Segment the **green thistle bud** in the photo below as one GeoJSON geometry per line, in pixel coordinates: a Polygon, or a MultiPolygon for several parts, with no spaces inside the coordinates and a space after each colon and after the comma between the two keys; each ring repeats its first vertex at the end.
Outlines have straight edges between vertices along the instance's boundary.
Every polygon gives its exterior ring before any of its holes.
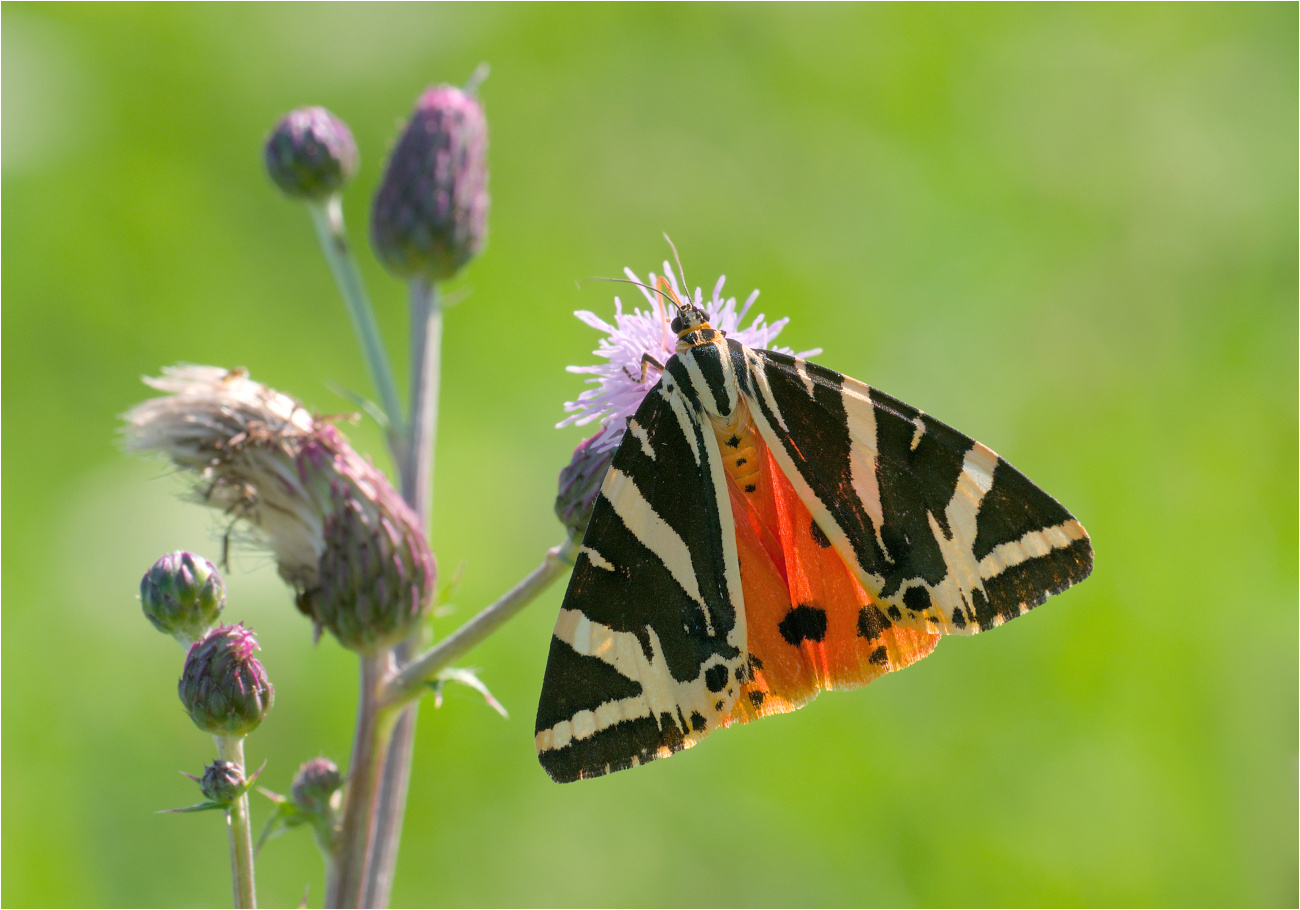
{"type": "Polygon", "coordinates": [[[372,206],[371,237],[376,254],[391,273],[400,278],[424,277],[432,282],[449,278],[482,250],[486,240],[489,199],[487,191],[487,125],[479,99],[456,87],[444,85],[429,88],[419,99],[410,120],[391,157],[372,206]]]}
{"type": "Polygon", "coordinates": [[[242,769],[238,764],[222,760],[218,760],[207,766],[199,783],[204,796],[212,802],[227,805],[234,803],[247,790],[247,783],[242,769]]]}
{"type": "Polygon", "coordinates": [[[269,712],[274,700],[274,691],[261,664],[252,654],[259,648],[252,632],[241,625],[229,625],[218,628],[190,647],[178,686],[180,700],[195,724],[205,731],[222,736],[243,736],[255,729],[269,712]]]}
{"type": "Polygon", "coordinates": [[[336,764],[328,758],[320,757],[302,764],[293,781],[291,792],[295,806],[305,815],[329,818],[336,812],[341,799],[342,777],[336,764]]]}
{"type": "Polygon", "coordinates": [[[186,646],[202,637],[216,624],[225,603],[225,589],[223,580],[215,565],[203,557],[184,551],[177,551],[160,558],[142,578],[140,592],[143,613],[158,630],[171,635],[186,646]]]}
{"type": "MultiPolygon", "coordinates": [[[[337,483],[332,486],[332,508],[324,518],[324,549],[319,562],[319,587],[304,599],[316,624],[328,629],[345,647],[360,653],[374,653],[406,637],[428,612],[433,594],[434,563],[415,515],[392,488],[337,483]]],[[[303,450],[306,460],[314,459],[311,444],[303,450]]]]}
{"type": "Polygon", "coordinates": [[[599,452],[592,444],[602,435],[598,433],[580,444],[575,450],[570,463],[559,474],[559,488],[554,507],[558,518],[568,531],[571,538],[579,541],[585,532],[598,494],[610,464],[617,449],[611,446],[599,452]]]}
{"type": "Polygon", "coordinates": [[[324,199],[337,191],[354,177],[359,167],[359,155],[354,139],[346,124],[323,107],[308,107],[292,111],[277,122],[265,144],[264,159],[270,178],[287,195],[295,198],[324,199]]]}

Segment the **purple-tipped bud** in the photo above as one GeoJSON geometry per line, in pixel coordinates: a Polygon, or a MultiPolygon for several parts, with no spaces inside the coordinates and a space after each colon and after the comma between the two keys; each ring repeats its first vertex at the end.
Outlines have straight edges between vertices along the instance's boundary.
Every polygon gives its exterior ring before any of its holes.
{"type": "Polygon", "coordinates": [[[252,632],[241,625],[221,626],[190,647],[178,686],[179,697],[188,714],[202,730],[221,736],[244,736],[258,726],[273,705],[274,691],[261,664],[252,654],[259,648],[252,632]]]}
{"type": "MultiPolygon", "coordinates": [[[[328,629],[345,647],[360,653],[374,653],[406,637],[425,616],[432,602],[434,563],[416,516],[389,485],[360,487],[350,483],[335,483],[331,488],[332,507],[323,520],[324,549],[319,562],[319,587],[301,599],[318,625],[328,629]]],[[[304,456],[311,458],[310,446],[304,456]]]]}
{"type": "Polygon", "coordinates": [[[270,178],[286,195],[297,198],[324,199],[338,190],[354,177],[359,165],[359,155],[354,139],[346,124],[323,107],[307,107],[292,111],[277,122],[265,144],[264,157],[270,178]]]}
{"type": "Polygon", "coordinates": [[[597,434],[582,443],[575,449],[570,463],[559,474],[559,488],[555,503],[555,513],[573,539],[580,540],[585,532],[598,494],[616,450],[611,447],[598,452],[592,444],[601,434],[597,434]]]}
{"type": "Polygon", "coordinates": [[[341,798],[342,778],[337,765],[328,758],[320,757],[302,764],[293,781],[291,792],[295,806],[305,815],[329,817],[336,811],[341,798]]]}
{"type": "Polygon", "coordinates": [[[486,239],[489,198],[487,191],[487,124],[478,98],[456,87],[444,85],[429,88],[419,99],[410,120],[391,157],[372,206],[371,237],[376,254],[391,273],[400,278],[424,277],[432,282],[449,278],[482,250],[486,239]]]}
{"type": "Polygon", "coordinates": [[[225,589],[223,580],[215,565],[203,557],[184,551],[177,551],[160,558],[142,578],[140,593],[143,613],[158,630],[171,635],[187,645],[203,637],[217,622],[225,602],[225,589]]]}
{"type": "Polygon", "coordinates": [[[225,805],[233,804],[247,790],[247,783],[242,769],[238,764],[222,760],[218,760],[207,766],[200,781],[201,790],[208,800],[225,805]]]}

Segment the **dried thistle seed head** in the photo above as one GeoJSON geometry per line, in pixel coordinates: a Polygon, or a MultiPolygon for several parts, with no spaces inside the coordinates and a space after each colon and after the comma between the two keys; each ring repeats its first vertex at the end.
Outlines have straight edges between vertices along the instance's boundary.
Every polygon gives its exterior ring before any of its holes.
{"type": "Polygon", "coordinates": [[[185,709],[197,726],[214,735],[243,736],[255,729],[267,715],[274,701],[274,691],[261,664],[252,654],[259,647],[251,631],[239,624],[220,627],[190,647],[178,686],[178,693],[185,709]]]}
{"type": "Polygon", "coordinates": [[[359,155],[353,136],[345,123],[323,107],[307,107],[292,111],[278,121],[265,143],[264,160],[271,179],[287,195],[295,198],[324,199],[340,189],[355,176],[359,165],[359,155]]]}
{"type": "Polygon", "coordinates": [[[600,449],[593,444],[601,435],[597,434],[581,443],[575,450],[570,463],[560,472],[558,492],[555,503],[555,512],[572,539],[581,540],[588,524],[595,501],[615,452],[614,448],[600,449]]]}
{"type": "Polygon", "coordinates": [[[159,559],[142,578],[140,594],[143,613],[158,630],[171,635],[188,647],[193,642],[203,637],[217,622],[225,603],[225,584],[215,565],[203,557],[184,551],[176,551],[159,559]]]}
{"type": "Polygon", "coordinates": [[[333,425],[313,418],[297,401],[249,379],[245,372],[184,365],[145,382],[170,394],[142,403],[125,416],[127,449],[163,453],[181,468],[196,474],[195,499],[245,521],[274,553],[280,575],[295,589],[300,609],[349,648],[368,653],[400,638],[428,613],[434,588],[435,564],[418,519],[383,474],[356,452],[333,425]]]}
{"type": "Polygon", "coordinates": [[[372,207],[371,238],[376,254],[391,273],[400,278],[422,277],[433,282],[449,278],[481,251],[486,241],[489,200],[487,189],[487,126],[482,107],[476,96],[451,85],[431,86],[418,101],[407,126],[391,156],[372,207]]]}
{"type": "Polygon", "coordinates": [[[207,766],[199,782],[203,794],[210,801],[228,806],[236,801],[247,790],[247,783],[241,767],[233,762],[218,760],[207,766]]]}
{"type": "Polygon", "coordinates": [[[338,809],[343,781],[337,765],[329,758],[319,757],[302,764],[293,780],[291,791],[294,804],[305,815],[328,817],[338,809]]]}

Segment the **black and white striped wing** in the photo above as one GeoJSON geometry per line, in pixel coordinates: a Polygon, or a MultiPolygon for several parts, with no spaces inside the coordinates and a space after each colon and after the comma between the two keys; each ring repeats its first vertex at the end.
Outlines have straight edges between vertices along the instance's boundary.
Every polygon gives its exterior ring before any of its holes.
{"type": "Polygon", "coordinates": [[[541,764],[559,782],[596,776],[661,757],[696,743],[731,711],[747,661],[745,622],[730,500],[715,435],[668,373],[641,403],[616,454],[596,502],[555,629],[542,688],[536,726],[536,743],[541,764]]]}
{"type": "Polygon", "coordinates": [[[1014,618],[1089,575],[1093,552],[1085,530],[1068,511],[990,449],[899,400],[817,364],[776,352],[747,349],[752,415],[760,433],[814,519],[867,590],[889,604],[888,613],[896,623],[943,633],[972,634],[1014,618]]]}

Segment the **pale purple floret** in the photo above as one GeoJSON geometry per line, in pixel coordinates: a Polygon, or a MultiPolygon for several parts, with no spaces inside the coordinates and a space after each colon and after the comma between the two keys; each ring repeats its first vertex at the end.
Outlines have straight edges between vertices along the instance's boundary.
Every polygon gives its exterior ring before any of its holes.
{"type": "MultiPolygon", "coordinates": [[[[615,297],[615,322],[612,326],[590,311],[579,311],[574,314],[586,324],[605,333],[593,353],[609,362],[588,366],[568,366],[568,372],[592,375],[587,384],[592,386],[564,406],[568,415],[557,427],[603,421],[600,433],[590,444],[592,453],[616,447],[630,419],[649,390],[659,381],[660,374],[651,367],[642,382],[642,357],[647,354],[663,365],[675,352],[676,336],[669,326],[675,312],[661,297],[644,286],[640,290],[650,310],[635,309],[630,313],[624,311],[620,298],[615,297]]],[[[767,324],[762,312],[745,328],[740,327],[760,293],[755,289],[738,310],[735,297],[721,297],[725,276],[719,277],[710,300],[704,300],[699,286],[689,301],[707,312],[711,326],[748,347],[795,353],[789,348],[771,344],[790,320],[786,317],[767,324]]],[[[678,278],[669,263],[664,262],[664,273],[675,292],[684,300],[678,278]]],[[[624,269],[628,279],[640,285],[655,286],[656,276],[653,272],[644,283],[629,269],[624,269]]],[[[815,349],[796,356],[816,355],[821,349],[815,349]]]]}

